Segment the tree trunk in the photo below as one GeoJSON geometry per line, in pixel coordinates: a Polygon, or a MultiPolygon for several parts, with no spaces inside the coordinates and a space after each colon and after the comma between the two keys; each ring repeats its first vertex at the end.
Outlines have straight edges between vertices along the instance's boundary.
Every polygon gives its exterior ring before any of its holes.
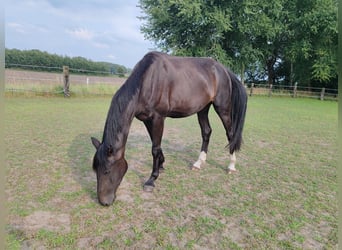
{"type": "Polygon", "coordinates": [[[273,85],[275,80],[275,76],[274,65],[276,61],[276,57],[272,55],[272,56],[268,58],[266,62],[268,77],[268,85],[271,86],[273,85]]]}
{"type": "Polygon", "coordinates": [[[266,63],[268,75],[269,94],[269,96],[271,96],[273,85],[275,80],[275,76],[274,65],[276,61],[276,58],[273,54],[272,56],[268,58],[266,63]]]}
{"type": "Polygon", "coordinates": [[[242,64],[241,69],[241,82],[243,86],[245,85],[244,82],[244,74],[245,68],[244,64],[242,64]]]}

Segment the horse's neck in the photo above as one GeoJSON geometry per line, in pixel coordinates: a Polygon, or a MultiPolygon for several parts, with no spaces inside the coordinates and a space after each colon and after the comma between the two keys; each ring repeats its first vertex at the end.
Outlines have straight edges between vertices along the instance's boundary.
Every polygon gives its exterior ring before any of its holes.
{"type": "Polygon", "coordinates": [[[103,141],[107,146],[112,146],[114,151],[115,158],[119,159],[124,156],[125,148],[130,127],[131,127],[132,121],[134,117],[135,107],[134,102],[136,100],[132,99],[128,104],[124,106],[120,105],[116,99],[113,99],[111,106],[109,110],[107,118],[105,127],[105,131],[103,141]]]}

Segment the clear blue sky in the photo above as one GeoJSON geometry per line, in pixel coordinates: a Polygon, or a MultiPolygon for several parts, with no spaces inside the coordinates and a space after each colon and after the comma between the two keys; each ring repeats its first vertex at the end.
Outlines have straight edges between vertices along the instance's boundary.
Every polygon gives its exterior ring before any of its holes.
{"type": "Polygon", "coordinates": [[[121,64],[131,68],[142,58],[145,53],[154,48],[153,44],[149,41],[145,40],[143,34],[140,33],[141,22],[137,17],[143,15],[138,5],[138,0],[85,0],[81,1],[63,0],[6,0],[5,7],[5,47],[10,49],[14,48],[22,50],[38,49],[47,52],[64,56],[81,56],[94,61],[103,61],[121,64]]]}

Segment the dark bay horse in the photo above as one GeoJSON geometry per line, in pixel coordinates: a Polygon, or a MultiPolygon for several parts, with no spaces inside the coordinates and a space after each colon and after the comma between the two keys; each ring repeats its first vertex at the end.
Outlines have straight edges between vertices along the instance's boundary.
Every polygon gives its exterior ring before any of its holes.
{"type": "Polygon", "coordinates": [[[144,123],[146,127],[152,142],[153,169],[151,175],[144,185],[144,191],[152,191],[159,174],[159,170],[163,168],[164,157],[161,145],[165,117],[177,118],[186,117],[197,113],[202,135],[202,148],[198,159],[192,167],[200,170],[201,164],[205,162],[211,133],[211,129],[208,118],[208,112],[211,105],[213,105],[224,126],[229,144],[230,160],[229,171],[235,171],[235,151],[239,151],[242,141],[242,134],[247,104],[247,95],[244,87],[234,74],[217,61],[209,58],[178,57],[156,52],[149,52],[137,64],[129,77],[113,97],[108,113],[103,134],[102,142],[92,137],[91,139],[96,151],[93,161],[93,167],[97,177],[97,193],[100,204],[105,205],[110,205],[114,202],[116,191],[128,168],[125,158],[125,147],[129,131],[134,116],[144,123]]]}

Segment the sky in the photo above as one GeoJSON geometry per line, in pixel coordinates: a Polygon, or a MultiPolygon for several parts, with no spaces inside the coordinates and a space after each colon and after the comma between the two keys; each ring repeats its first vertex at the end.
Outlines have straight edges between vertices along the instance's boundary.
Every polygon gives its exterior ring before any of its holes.
{"type": "Polygon", "coordinates": [[[154,44],[150,41],[144,39],[144,35],[140,31],[140,27],[143,22],[136,17],[143,16],[143,14],[138,6],[138,0],[85,0],[81,1],[63,0],[6,0],[5,5],[5,48],[12,49],[27,50],[36,49],[57,55],[74,57],[79,56],[95,61],[102,61],[120,64],[125,66],[131,68],[149,51],[155,49],[154,44]]]}

